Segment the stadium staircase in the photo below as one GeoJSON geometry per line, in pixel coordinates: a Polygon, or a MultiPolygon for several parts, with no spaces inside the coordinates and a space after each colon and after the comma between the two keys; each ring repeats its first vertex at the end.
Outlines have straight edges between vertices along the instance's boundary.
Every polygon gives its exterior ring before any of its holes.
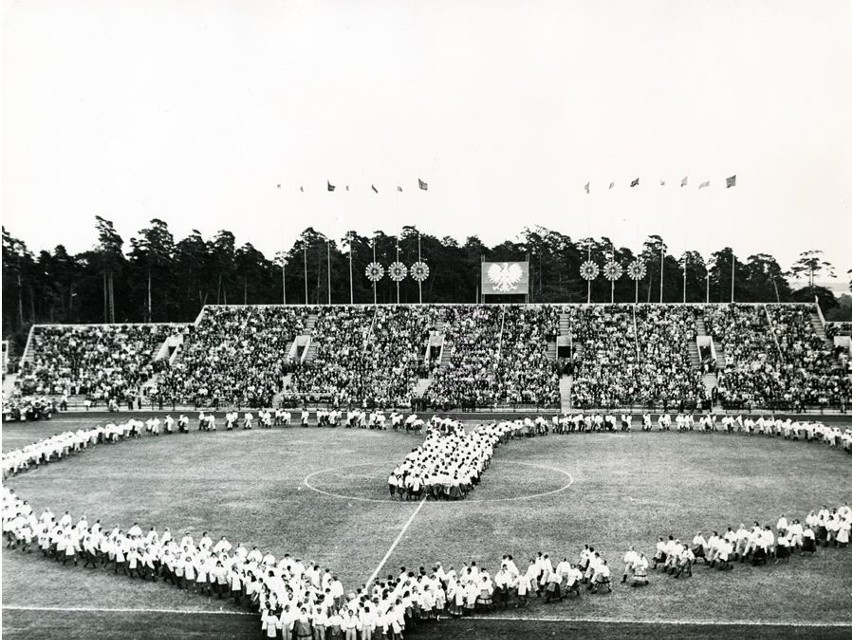
{"type": "Polygon", "coordinates": [[[284,393],[288,388],[291,382],[292,378],[292,374],[287,373],[282,380],[282,389],[273,396],[271,407],[274,408],[281,406],[282,401],[284,393]]]}
{"type": "Polygon", "coordinates": [[[834,352],[834,343],[832,339],[828,337],[828,336],[816,310],[812,310],[810,314],[810,322],[817,336],[823,339],[830,351],[834,352]]]}
{"type": "Polygon", "coordinates": [[[693,367],[700,369],[701,367],[701,362],[699,354],[699,351],[696,340],[690,340],[688,343],[688,349],[690,362],[693,367]]]}
{"type": "Polygon", "coordinates": [[[22,369],[25,363],[31,364],[33,360],[34,345],[33,344],[33,334],[35,325],[32,325],[29,330],[28,337],[25,348],[19,363],[19,370],[22,369]]]}
{"type": "Polygon", "coordinates": [[[561,400],[561,409],[563,413],[565,413],[571,410],[571,393],[573,381],[573,376],[560,376],[559,385],[561,400]]]}
{"type": "Polygon", "coordinates": [[[566,336],[570,334],[570,322],[568,314],[564,313],[560,313],[559,318],[559,335],[566,335],[566,336]]]}
{"type": "Polygon", "coordinates": [[[440,366],[446,366],[450,361],[452,356],[453,350],[453,344],[448,344],[445,340],[441,351],[440,366]]]}
{"type": "Polygon", "coordinates": [[[696,319],[696,330],[698,336],[705,336],[709,334],[707,334],[706,325],[703,316],[699,315],[696,319]]]}
{"type": "Polygon", "coordinates": [[[554,362],[557,360],[557,345],[556,338],[548,336],[546,344],[546,354],[549,361],[554,362]]]}
{"type": "Polygon", "coordinates": [[[317,344],[312,338],[312,333],[318,319],[318,314],[314,313],[310,313],[306,320],[302,334],[308,336],[309,342],[301,361],[302,363],[311,362],[316,358],[317,344]]]}
{"type": "Polygon", "coordinates": [[[705,373],[702,377],[702,381],[708,398],[712,398],[712,390],[717,386],[718,382],[717,377],[715,373],[705,373]]]}

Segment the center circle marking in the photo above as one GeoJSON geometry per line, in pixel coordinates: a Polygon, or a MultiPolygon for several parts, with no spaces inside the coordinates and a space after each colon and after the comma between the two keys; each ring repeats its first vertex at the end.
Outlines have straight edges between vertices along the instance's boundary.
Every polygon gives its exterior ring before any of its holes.
{"type": "MultiPolygon", "coordinates": [[[[481,503],[490,502],[525,500],[530,500],[557,494],[567,490],[574,482],[574,477],[567,471],[542,464],[516,461],[501,460],[501,464],[514,464],[546,470],[561,474],[568,479],[567,483],[557,488],[544,492],[526,495],[499,498],[471,499],[449,502],[477,502],[481,503]]],[[[340,499],[380,503],[399,503],[403,501],[387,498],[382,499],[348,495],[325,490],[315,486],[311,482],[315,477],[334,472],[353,468],[379,465],[382,462],[369,462],[350,465],[332,467],[313,472],[305,477],[302,482],[308,489],[320,494],[340,499]]],[[[444,501],[431,501],[437,504],[444,501]]]]}

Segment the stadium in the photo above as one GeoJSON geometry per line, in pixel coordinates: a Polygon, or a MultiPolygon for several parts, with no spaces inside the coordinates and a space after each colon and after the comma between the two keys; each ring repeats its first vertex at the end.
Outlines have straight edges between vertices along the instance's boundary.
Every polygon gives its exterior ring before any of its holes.
{"type": "Polygon", "coordinates": [[[848,638],[852,633],[852,306],[849,148],[849,4],[832,0],[818,14],[799,4],[626,2],[440,3],[145,3],[12,3],[3,14],[2,139],[2,636],[10,638],[262,638],[284,640],[410,640],[440,638],[848,638]]]}

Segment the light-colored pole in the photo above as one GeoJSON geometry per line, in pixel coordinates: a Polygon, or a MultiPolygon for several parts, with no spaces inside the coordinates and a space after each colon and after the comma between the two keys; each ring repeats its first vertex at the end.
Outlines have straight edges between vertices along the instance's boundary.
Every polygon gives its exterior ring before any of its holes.
{"type": "Polygon", "coordinates": [[[349,268],[350,290],[350,304],[354,304],[353,272],[352,240],[352,234],[350,231],[349,238],[349,268]]]}
{"type": "MultiPolygon", "coordinates": [[[[422,280],[418,279],[418,294],[419,304],[422,304],[422,280]]],[[[418,229],[418,262],[421,262],[421,242],[420,233],[418,229]]]]}
{"type": "Polygon", "coordinates": [[[306,307],[308,304],[308,287],[307,266],[306,249],[306,245],[303,245],[303,252],[304,274],[305,301],[306,307]]]}
{"type": "Polygon", "coordinates": [[[735,300],[735,264],[736,260],[732,250],[732,267],[731,290],[731,302],[733,303],[735,300]]]}

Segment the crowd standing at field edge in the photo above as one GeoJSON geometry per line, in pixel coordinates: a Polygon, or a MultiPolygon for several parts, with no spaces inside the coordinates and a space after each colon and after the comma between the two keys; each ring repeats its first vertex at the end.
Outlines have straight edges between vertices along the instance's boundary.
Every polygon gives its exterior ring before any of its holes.
{"type": "MultiPolygon", "coordinates": [[[[164,580],[177,587],[228,598],[261,611],[264,636],[271,638],[340,638],[370,640],[374,637],[398,640],[411,625],[438,618],[445,612],[456,616],[510,605],[524,606],[532,592],[548,601],[560,600],[565,592],[580,596],[579,584],[587,583],[589,591],[612,590],[611,570],[599,553],[587,545],[574,565],[565,556],[555,567],[547,554],[539,553],[521,574],[510,555],[504,556],[498,571],[493,575],[472,561],[458,571],[436,564],[429,572],[423,566],[414,571],[401,568],[399,574],[347,593],[333,571],[285,554],[282,558],[239,544],[235,547],[223,536],[216,542],[205,532],[197,541],[187,532],[178,542],[168,529],[143,531],[137,522],[125,533],[117,526],[108,531],[98,520],[90,525],[85,515],[75,523],[67,511],[59,519],[47,508],[37,519],[31,505],[3,486],[3,529],[9,545],[31,552],[34,545],[47,557],[87,568],[103,567],[139,579],[164,580]]],[[[845,505],[830,512],[826,507],[807,515],[805,528],[782,517],[777,526],[777,535],[756,523],[751,531],[733,532],[704,541],[699,532],[689,550],[673,537],[659,545],[653,561],[679,576],[688,568],[690,576],[693,557],[703,557],[711,564],[729,565],[732,557],[757,562],[768,557],[789,558],[789,550],[814,551],[817,543],[847,546],[852,511],[845,505]]],[[[143,429],[157,436],[153,417],[147,426],[139,420],[62,433],[8,453],[2,459],[4,476],[65,458],[98,443],[113,443],[142,435],[143,429]]],[[[625,557],[624,582],[629,575],[633,584],[647,584],[647,558],[631,549],[625,557]]],[[[431,438],[458,438],[456,430],[431,428],[431,438]]],[[[520,434],[524,421],[503,422],[503,435],[511,437],[513,423],[520,434]]],[[[199,429],[210,426],[202,420],[199,429]]]]}

